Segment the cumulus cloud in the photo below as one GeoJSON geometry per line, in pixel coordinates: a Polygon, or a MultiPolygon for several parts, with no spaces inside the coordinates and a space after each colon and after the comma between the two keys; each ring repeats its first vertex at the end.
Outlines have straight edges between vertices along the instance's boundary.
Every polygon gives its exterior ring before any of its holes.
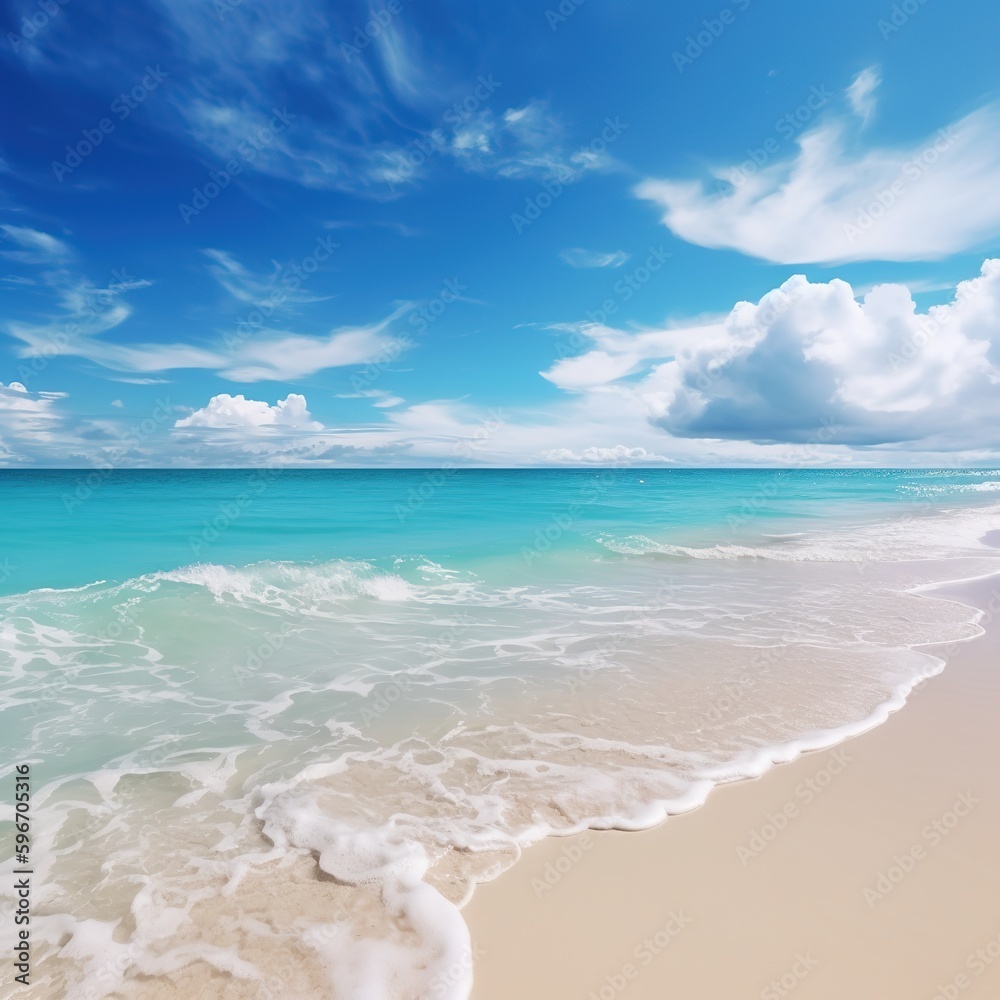
{"type": "MultiPolygon", "coordinates": [[[[859,149],[857,118],[828,117],[799,136],[795,155],[782,157],[780,148],[748,177],[730,167],[716,170],[710,186],[700,181],[647,179],[635,187],[636,195],[662,208],[662,222],[678,237],[701,246],[733,250],[778,263],[878,260],[906,261],[935,259],[978,247],[1000,234],[1000,104],[993,102],[906,146],[859,149]],[[739,177],[739,183],[728,184],[726,178],[739,177]]],[[[848,98],[861,115],[869,112],[877,76],[866,70],[854,83],[848,98]]]]}
{"type": "Polygon", "coordinates": [[[565,262],[576,268],[604,268],[608,267],[615,268],[619,267],[629,259],[629,255],[623,251],[605,252],[597,252],[579,248],[573,248],[563,251],[560,255],[565,262]]]}
{"type": "Polygon", "coordinates": [[[314,431],[322,429],[322,424],[313,420],[308,410],[305,396],[291,392],[284,400],[279,400],[273,405],[239,395],[220,394],[212,397],[206,406],[175,422],[175,428],[198,428],[236,430],[254,434],[281,431],[314,431]]]}
{"type": "Polygon", "coordinates": [[[578,358],[561,360],[543,375],[563,388],[578,391],[617,392],[643,402],[651,422],[678,437],[775,443],[816,442],[861,447],[894,444],[934,451],[1000,447],[1000,260],[986,260],[978,277],[958,284],[953,300],[919,313],[909,288],[899,284],[876,285],[858,302],[850,285],[839,279],[816,284],[797,274],[756,302],[739,302],[722,320],[691,327],[631,334],[602,327],[583,328],[595,347],[578,358]],[[626,382],[613,374],[624,369],[641,376],[626,382]]]}

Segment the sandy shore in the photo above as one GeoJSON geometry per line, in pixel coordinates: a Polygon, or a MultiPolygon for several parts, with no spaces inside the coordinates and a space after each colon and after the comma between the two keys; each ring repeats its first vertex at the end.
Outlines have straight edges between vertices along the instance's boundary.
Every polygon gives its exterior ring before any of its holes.
{"type": "Polygon", "coordinates": [[[596,832],[540,843],[503,877],[479,887],[465,911],[477,954],[473,1000],[587,1000],[693,998],[821,998],[825,1000],[950,1000],[1000,997],[1000,578],[937,591],[983,609],[984,637],[932,650],[949,664],[942,674],[924,683],[884,725],[829,750],[808,754],[757,779],[723,786],[700,809],[642,833],[596,832]]]}

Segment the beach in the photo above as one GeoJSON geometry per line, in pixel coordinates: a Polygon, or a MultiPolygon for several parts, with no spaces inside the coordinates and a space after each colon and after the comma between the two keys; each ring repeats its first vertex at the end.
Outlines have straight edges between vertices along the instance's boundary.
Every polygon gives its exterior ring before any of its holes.
{"type": "MultiPolygon", "coordinates": [[[[63,506],[68,474],[8,478],[8,503],[25,530],[10,538],[16,571],[1,597],[8,758],[30,775],[31,981],[24,997],[122,1000],[393,997],[397,1000],[463,1000],[495,997],[740,996],[934,996],[934,989],[971,991],[993,973],[974,956],[1000,932],[990,911],[996,750],[994,678],[1000,471],[506,471],[456,472],[421,505],[405,506],[429,482],[423,472],[270,474],[238,519],[216,521],[247,482],[245,473],[134,473],[111,479],[78,507],[63,506]],[[60,540],[73,531],[88,539],[64,559],[60,540]]],[[[19,901],[0,888],[0,907],[12,916],[19,901]]]]}
{"type": "Polygon", "coordinates": [[[1000,803],[995,766],[1000,757],[1000,577],[946,586],[934,593],[979,607],[984,634],[970,641],[928,648],[947,662],[945,670],[914,689],[905,707],[876,728],[827,750],[808,753],[757,778],[721,786],[702,807],[645,832],[596,831],[543,841],[494,882],[480,886],[464,914],[470,926],[476,959],[473,1000],[515,997],[661,1000],[665,997],[853,998],[857,1000],[986,998],[1000,995],[1000,870],[996,850],[1000,803]]]}

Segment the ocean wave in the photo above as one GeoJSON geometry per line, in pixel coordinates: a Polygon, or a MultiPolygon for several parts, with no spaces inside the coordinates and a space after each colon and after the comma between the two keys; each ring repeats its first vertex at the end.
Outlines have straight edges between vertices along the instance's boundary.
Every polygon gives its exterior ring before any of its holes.
{"type": "MultiPolygon", "coordinates": [[[[982,543],[982,537],[995,527],[1000,516],[1000,504],[977,508],[928,511],[918,505],[906,516],[837,528],[764,535],[744,543],[729,542],[700,546],[658,541],[640,533],[617,538],[607,535],[597,536],[597,542],[609,551],[626,556],[645,556],[697,560],[762,560],[782,562],[809,562],[886,563],[916,560],[935,560],[995,554],[995,549],[982,543]]],[[[969,491],[990,492],[1000,490],[1000,481],[969,485],[969,491]]]]}
{"type": "MultiPolygon", "coordinates": [[[[913,647],[920,642],[965,640],[978,631],[972,609],[906,592],[947,572],[940,565],[863,574],[834,565],[852,545],[884,544],[883,553],[912,552],[908,524],[852,538],[831,532],[796,532],[751,545],[669,546],[641,535],[601,539],[612,553],[672,558],[670,577],[654,559],[591,560],[586,578],[531,577],[524,562],[506,565],[495,579],[418,557],[376,561],[260,562],[241,567],[204,563],[101,585],[4,597],[5,627],[0,636],[2,705],[24,707],[10,739],[57,777],[35,792],[38,872],[46,893],[34,943],[39,994],[81,998],[199,995],[210,985],[219,997],[380,996],[466,1000],[471,984],[470,940],[460,911],[475,886],[515,863],[523,848],[547,835],[594,827],[641,828],[699,805],[719,782],[760,774],[773,764],[876,724],[942,661],[913,647]],[[807,572],[781,563],[813,561],[807,572]],[[745,562],[737,574],[718,562],[745,562]]],[[[967,541],[970,568],[991,565],[974,539],[973,520],[923,518],[927,553],[949,538],[967,541]]]]}

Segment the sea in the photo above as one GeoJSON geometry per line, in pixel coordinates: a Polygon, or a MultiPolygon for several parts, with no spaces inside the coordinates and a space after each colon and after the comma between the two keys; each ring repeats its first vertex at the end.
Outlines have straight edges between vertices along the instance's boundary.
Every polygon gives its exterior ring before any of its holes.
{"type": "MultiPolygon", "coordinates": [[[[5,959],[3,986],[31,998],[330,998],[466,1000],[474,973],[463,909],[478,883],[498,877],[541,838],[592,829],[642,829],[701,805],[715,788],[878,725],[946,661],[927,645],[965,642],[980,633],[979,611],[936,594],[939,584],[1000,573],[1000,550],[987,543],[1000,526],[1000,470],[635,469],[439,470],[7,470],[0,472],[1,831],[4,845],[15,843],[14,775],[27,766],[30,787],[31,954],[31,985],[20,987],[5,959]]],[[[4,954],[16,946],[14,876],[5,875],[0,891],[4,954]]]]}

